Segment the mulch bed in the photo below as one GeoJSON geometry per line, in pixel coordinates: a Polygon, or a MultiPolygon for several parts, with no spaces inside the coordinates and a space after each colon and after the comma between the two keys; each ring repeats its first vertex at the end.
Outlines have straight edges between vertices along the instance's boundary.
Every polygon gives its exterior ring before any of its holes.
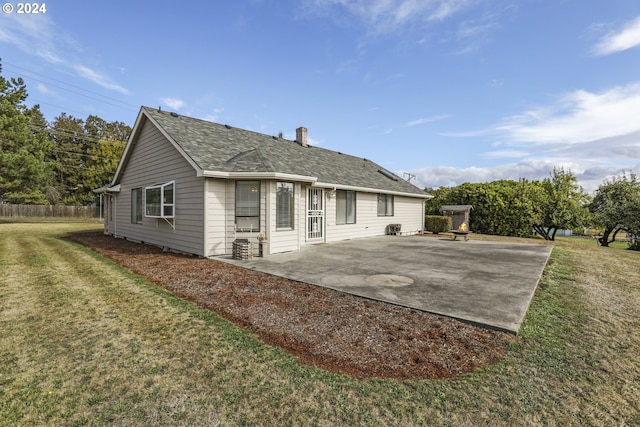
{"type": "Polygon", "coordinates": [[[298,358],[300,362],[357,378],[371,377],[405,379],[427,378],[434,379],[450,378],[499,361],[504,356],[508,344],[517,338],[508,333],[480,328],[453,319],[363,298],[316,286],[288,280],[210,259],[205,259],[172,253],[163,253],[160,248],[111,237],[100,232],[73,233],[65,237],[95,251],[181,297],[213,311],[243,328],[253,332],[270,345],[279,347],[298,358]]]}

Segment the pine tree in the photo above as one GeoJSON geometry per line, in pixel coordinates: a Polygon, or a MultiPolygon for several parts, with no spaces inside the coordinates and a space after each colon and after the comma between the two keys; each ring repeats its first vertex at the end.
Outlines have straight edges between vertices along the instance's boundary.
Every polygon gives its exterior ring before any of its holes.
{"type": "Polygon", "coordinates": [[[22,204],[48,204],[45,193],[51,185],[52,171],[51,165],[46,162],[46,154],[50,148],[50,143],[43,123],[46,123],[38,105],[28,109],[24,103],[28,96],[25,83],[22,78],[12,78],[8,80],[0,75],[0,201],[4,202],[22,204]]]}

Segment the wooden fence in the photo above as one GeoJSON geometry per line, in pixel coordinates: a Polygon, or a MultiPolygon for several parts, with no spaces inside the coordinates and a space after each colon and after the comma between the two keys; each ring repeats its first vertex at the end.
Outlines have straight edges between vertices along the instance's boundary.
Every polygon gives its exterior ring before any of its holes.
{"type": "Polygon", "coordinates": [[[0,204],[0,217],[20,217],[25,218],[32,217],[89,218],[100,218],[100,208],[97,206],[73,206],[51,205],[27,205],[5,204],[0,204]]]}

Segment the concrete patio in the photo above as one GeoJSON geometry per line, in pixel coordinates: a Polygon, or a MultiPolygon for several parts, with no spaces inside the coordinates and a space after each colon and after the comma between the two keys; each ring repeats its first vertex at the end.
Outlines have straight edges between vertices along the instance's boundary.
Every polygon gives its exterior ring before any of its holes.
{"type": "Polygon", "coordinates": [[[381,236],[326,244],[309,245],[300,251],[247,260],[223,260],[240,266],[298,281],[331,288],[343,292],[451,317],[484,326],[517,333],[531,301],[552,248],[546,245],[479,241],[454,241],[446,237],[398,236],[381,236]]]}

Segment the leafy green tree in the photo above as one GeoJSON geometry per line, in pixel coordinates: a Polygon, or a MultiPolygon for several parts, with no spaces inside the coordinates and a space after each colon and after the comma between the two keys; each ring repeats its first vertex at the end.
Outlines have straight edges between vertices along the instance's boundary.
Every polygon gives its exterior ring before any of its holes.
{"type": "Polygon", "coordinates": [[[54,147],[52,151],[52,158],[56,166],[57,187],[60,191],[64,203],[76,205],[86,205],[94,202],[95,196],[92,191],[110,181],[124,148],[127,139],[132,131],[130,127],[121,122],[107,122],[96,115],[91,115],[85,120],[62,113],[52,121],[50,128],[51,136],[54,142],[54,147]]]}
{"type": "Polygon", "coordinates": [[[629,218],[628,231],[631,236],[631,239],[629,243],[629,248],[633,250],[640,251],[640,200],[636,200],[636,203],[632,204],[629,208],[628,214],[629,218]]]}
{"type": "Polygon", "coordinates": [[[83,171],[83,180],[84,186],[91,189],[95,189],[109,183],[112,179],[127,142],[106,139],[102,139],[90,147],[87,152],[88,156],[83,171]]]}
{"type": "Polygon", "coordinates": [[[122,122],[107,122],[99,117],[94,115],[89,115],[85,121],[84,127],[86,136],[90,137],[94,141],[102,139],[125,142],[127,141],[132,131],[131,127],[122,122]]]}
{"type": "Polygon", "coordinates": [[[54,144],[51,152],[56,168],[57,187],[61,194],[62,202],[66,204],[79,205],[90,203],[93,199],[87,191],[83,182],[83,170],[85,166],[88,146],[88,140],[85,135],[84,120],[62,113],[51,123],[49,130],[54,144]]]}
{"type": "Polygon", "coordinates": [[[536,231],[547,240],[554,240],[558,229],[573,229],[582,227],[588,222],[588,209],[589,197],[579,185],[576,177],[570,171],[566,171],[562,168],[554,168],[553,175],[542,182],[543,192],[539,220],[535,222],[533,226],[536,231]]]}
{"type": "Polygon", "coordinates": [[[121,122],[108,122],[92,114],[84,120],[62,113],[49,125],[37,105],[28,109],[25,104],[28,95],[25,83],[21,78],[6,79],[0,76],[0,202],[37,204],[58,203],[81,205],[93,203],[95,196],[91,190],[110,182],[132,128],[121,122]]]}
{"type": "Polygon", "coordinates": [[[502,180],[486,183],[465,183],[455,187],[443,187],[429,192],[435,197],[426,202],[426,214],[438,214],[439,208],[443,205],[472,205],[473,209],[470,218],[470,229],[479,233],[525,237],[531,236],[533,232],[532,225],[540,215],[540,202],[541,186],[539,182],[502,180]]]}
{"type": "Polygon", "coordinates": [[[0,201],[21,204],[44,204],[48,202],[45,196],[46,191],[51,185],[51,166],[47,163],[46,154],[51,146],[43,125],[45,120],[37,105],[29,109],[24,105],[28,95],[25,83],[22,78],[12,78],[8,80],[0,75],[0,201]]]}
{"type": "Polygon", "coordinates": [[[555,169],[553,175],[544,181],[512,180],[502,180],[485,183],[465,183],[455,187],[443,187],[429,192],[435,197],[426,201],[426,214],[437,214],[441,205],[472,205],[473,209],[470,218],[470,229],[479,233],[525,237],[531,236],[534,230],[546,239],[554,240],[557,229],[562,228],[572,229],[582,226],[589,214],[586,208],[587,196],[578,185],[574,175],[561,169],[555,169]]]}
{"type": "Polygon", "coordinates": [[[607,246],[615,239],[618,232],[624,230],[636,236],[640,235],[640,183],[633,172],[628,178],[625,174],[605,181],[599,186],[589,207],[594,225],[603,228],[603,234],[599,241],[602,246],[607,246]]]}

